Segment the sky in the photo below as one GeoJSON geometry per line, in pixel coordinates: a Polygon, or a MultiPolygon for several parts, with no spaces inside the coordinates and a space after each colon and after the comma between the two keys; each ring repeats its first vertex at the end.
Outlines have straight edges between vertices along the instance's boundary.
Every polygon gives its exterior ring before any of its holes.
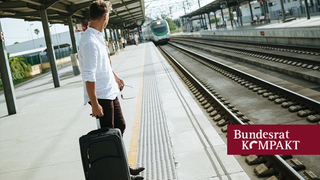
{"type": "MultiPolygon", "coordinates": [[[[28,41],[34,39],[44,37],[42,25],[40,21],[34,21],[30,22],[20,19],[4,18],[0,18],[1,25],[5,40],[5,45],[8,46],[13,44],[16,42],[21,42],[28,41]],[[38,36],[33,32],[37,28],[40,32],[38,36]]],[[[161,14],[167,14],[170,18],[176,19],[180,16],[184,15],[183,2],[184,2],[186,9],[186,13],[191,12],[199,8],[198,0],[145,0],[146,12],[146,16],[153,18],[161,17],[161,14]],[[171,15],[170,12],[170,6],[171,8],[171,15]]],[[[69,31],[69,27],[61,24],[53,24],[50,28],[50,33],[53,34],[69,31]]],[[[214,0],[199,0],[201,6],[203,6],[213,1],[214,0]]]]}

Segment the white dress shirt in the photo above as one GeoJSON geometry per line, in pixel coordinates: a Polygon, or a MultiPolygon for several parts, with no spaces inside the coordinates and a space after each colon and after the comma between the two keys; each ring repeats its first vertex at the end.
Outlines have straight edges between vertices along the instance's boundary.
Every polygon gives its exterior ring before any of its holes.
{"type": "Polygon", "coordinates": [[[95,29],[90,27],[84,32],[81,38],[79,46],[79,64],[82,75],[84,87],[84,102],[85,104],[90,101],[87,92],[85,82],[89,81],[90,82],[96,82],[96,94],[98,99],[103,99],[114,100],[119,92],[119,88],[114,76],[113,71],[111,67],[108,55],[109,51],[107,47],[102,33],[95,29]]]}

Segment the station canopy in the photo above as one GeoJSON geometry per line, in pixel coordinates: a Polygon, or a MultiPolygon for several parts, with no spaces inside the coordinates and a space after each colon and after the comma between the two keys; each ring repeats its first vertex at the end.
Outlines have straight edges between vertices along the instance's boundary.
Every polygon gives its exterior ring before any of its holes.
{"type": "Polygon", "coordinates": [[[187,18],[187,17],[191,18],[191,17],[200,15],[205,14],[212,12],[216,12],[217,10],[224,9],[230,7],[236,6],[241,4],[246,3],[249,1],[247,0],[216,0],[194,11],[189,13],[179,17],[182,18],[187,18]]]}
{"type": "MultiPolygon", "coordinates": [[[[41,21],[39,10],[42,9],[46,9],[49,22],[52,24],[58,23],[63,24],[67,24],[67,18],[71,16],[75,23],[85,23],[89,21],[89,6],[94,1],[90,0],[0,0],[0,18],[14,18],[23,19],[27,21],[41,21]]],[[[113,27],[124,28],[128,29],[137,27],[142,25],[145,20],[145,13],[144,0],[108,0],[112,3],[113,11],[110,16],[108,27],[113,27]]]]}

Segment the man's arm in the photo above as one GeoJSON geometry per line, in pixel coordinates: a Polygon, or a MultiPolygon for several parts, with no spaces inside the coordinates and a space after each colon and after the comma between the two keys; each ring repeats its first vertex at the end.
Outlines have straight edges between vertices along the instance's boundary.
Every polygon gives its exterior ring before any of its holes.
{"type": "Polygon", "coordinates": [[[113,73],[115,77],[115,79],[118,84],[120,91],[123,89],[124,85],[124,81],[116,75],[116,74],[113,70],[113,73]]]}
{"type": "Polygon", "coordinates": [[[85,82],[86,84],[87,93],[88,95],[91,103],[92,109],[92,117],[100,117],[104,116],[103,111],[103,109],[98,102],[96,94],[96,83],[94,82],[87,81],[85,82]]]}
{"type": "MultiPolygon", "coordinates": [[[[120,91],[123,89],[124,85],[124,81],[116,75],[116,73],[112,70],[116,81],[119,87],[120,91]]],[[[108,52],[108,56],[110,63],[111,68],[112,68],[111,57],[110,59],[110,55],[108,52]]]]}

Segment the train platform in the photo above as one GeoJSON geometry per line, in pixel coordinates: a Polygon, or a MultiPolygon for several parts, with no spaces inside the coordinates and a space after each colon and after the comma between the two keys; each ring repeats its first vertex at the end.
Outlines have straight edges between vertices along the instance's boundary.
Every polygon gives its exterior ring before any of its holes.
{"type": "Polygon", "coordinates": [[[320,16],[313,16],[308,20],[304,17],[302,17],[292,21],[283,23],[281,20],[272,20],[271,23],[259,23],[251,25],[250,23],[244,23],[243,26],[233,26],[233,27],[229,24],[225,27],[220,28],[216,28],[214,23],[212,23],[212,29],[198,31],[196,32],[189,32],[173,34],[172,37],[207,37],[217,39],[232,40],[247,41],[279,44],[309,46],[317,47],[318,45],[320,48],[320,16]]]}
{"type": "MultiPolygon", "coordinates": [[[[112,56],[112,65],[114,70],[125,82],[127,86],[123,92],[124,99],[119,98],[127,125],[124,135],[125,144],[128,154],[128,161],[131,166],[145,166],[145,171],[141,174],[146,180],[161,179],[165,180],[172,179],[190,180],[205,179],[250,179],[233,156],[227,155],[226,143],[220,138],[219,133],[213,127],[178,76],[152,43],[144,43],[137,46],[128,46],[116,56],[112,56]]],[[[18,114],[7,116],[4,96],[0,93],[0,179],[18,180],[23,179],[41,180],[72,179],[85,179],[82,167],[78,140],[80,136],[96,128],[95,118],[90,117],[91,109],[89,105],[83,106],[83,90],[81,76],[74,76],[71,66],[59,70],[61,87],[53,88],[52,78],[50,72],[15,88],[18,108],[18,114]]]]}

